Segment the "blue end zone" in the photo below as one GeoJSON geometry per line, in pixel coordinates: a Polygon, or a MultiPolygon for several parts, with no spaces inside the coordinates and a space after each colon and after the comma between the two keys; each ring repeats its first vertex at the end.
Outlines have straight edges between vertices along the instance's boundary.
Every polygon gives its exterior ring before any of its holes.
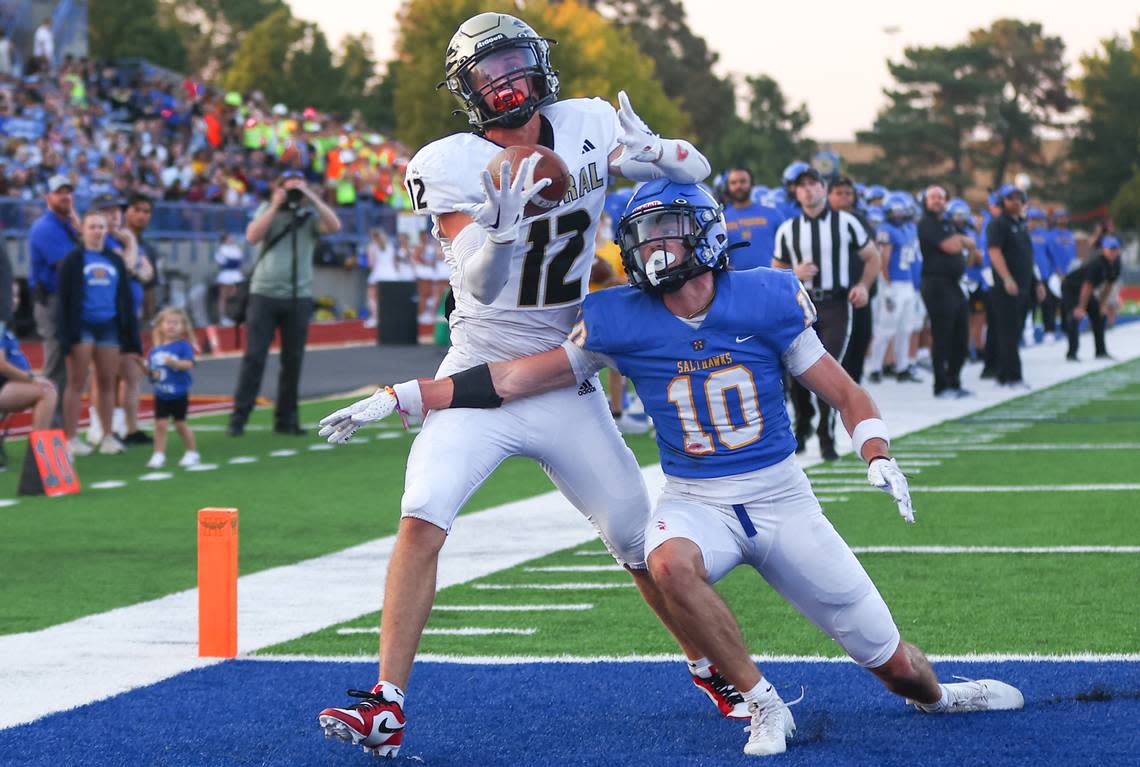
{"type": "MultiPolygon", "coordinates": [[[[409,699],[407,740],[398,763],[435,765],[756,765],[757,760],[743,755],[743,723],[718,718],[678,663],[631,663],[488,666],[423,663],[416,666],[409,699]]],[[[788,700],[806,686],[806,699],[793,709],[800,732],[785,755],[770,760],[781,765],[1097,765],[1133,765],[1140,749],[1140,663],[1032,663],[940,663],[939,676],[997,677],[1021,687],[1028,703],[1022,712],[945,716],[922,716],[883,690],[873,677],[851,664],[767,664],[766,671],[788,700]]],[[[343,742],[323,739],[315,718],[322,707],[347,704],[344,688],[371,686],[376,666],[365,664],[236,661],[182,675],[162,683],[0,733],[0,765],[84,764],[132,767],[147,765],[373,765],[378,761],[343,742]]],[[[66,698],[67,690],[44,690],[43,694],[66,698]]]]}

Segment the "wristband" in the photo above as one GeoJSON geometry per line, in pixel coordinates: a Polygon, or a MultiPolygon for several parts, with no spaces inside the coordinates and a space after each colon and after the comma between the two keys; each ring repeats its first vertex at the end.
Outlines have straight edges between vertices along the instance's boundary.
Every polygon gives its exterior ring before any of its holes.
{"type": "Polygon", "coordinates": [[[422,396],[418,380],[412,380],[393,385],[392,390],[397,400],[397,409],[404,415],[411,415],[416,418],[421,418],[423,414],[422,396]]]}
{"type": "Polygon", "coordinates": [[[851,433],[852,442],[855,454],[862,459],[862,448],[868,440],[877,438],[882,439],[889,445],[890,441],[887,426],[881,418],[870,418],[859,422],[851,433]]]}
{"type": "Polygon", "coordinates": [[[496,408],[502,406],[503,400],[495,389],[488,365],[485,363],[450,376],[453,382],[452,408],[496,408]]]}

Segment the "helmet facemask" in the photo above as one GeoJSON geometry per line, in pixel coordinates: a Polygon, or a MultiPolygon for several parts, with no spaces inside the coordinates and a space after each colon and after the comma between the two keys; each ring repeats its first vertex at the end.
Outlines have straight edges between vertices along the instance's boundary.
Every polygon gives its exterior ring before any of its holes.
{"type": "Polygon", "coordinates": [[[463,103],[465,112],[471,124],[483,130],[494,127],[516,129],[526,124],[541,107],[554,102],[558,92],[557,74],[549,68],[548,45],[544,39],[516,39],[489,47],[488,52],[479,54],[461,67],[445,81],[450,92],[463,103]]]}
{"type": "Polygon", "coordinates": [[[655,293],[672,293],[691,279],[711,269],[723,269],[726,262],[723,244],[716,248],[710,246],[708,236],[715,225],[723,221],[718,210],[684,205],[651,206],[625,217],[619,225],[617,240],[631,285],[655,293]]]}

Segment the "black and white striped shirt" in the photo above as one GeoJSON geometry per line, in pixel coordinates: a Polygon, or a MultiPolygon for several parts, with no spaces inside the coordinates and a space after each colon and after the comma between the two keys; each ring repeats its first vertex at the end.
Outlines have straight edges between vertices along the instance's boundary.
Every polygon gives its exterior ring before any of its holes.
{"type": "Polygon", "coordinates": [[[818,217],[811,218],[803,213],[782,223],[776,232],[775,259],[792,268],[803,263],[815,263],[819,270],[808,287],[827,291],[851,288],[852,260],[870,241],[870,233],[854,214],[826,207],[818,217]]]}

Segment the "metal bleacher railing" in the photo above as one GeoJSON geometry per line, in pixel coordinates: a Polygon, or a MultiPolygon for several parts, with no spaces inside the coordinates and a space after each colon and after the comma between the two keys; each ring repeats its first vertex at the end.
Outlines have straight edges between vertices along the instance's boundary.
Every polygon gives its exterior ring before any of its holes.
{"type": "MultiPolygon", "coordinates": [[[[244,232],[254,210],[217,204],[156,201],[151,222],[145,234],[148,243],[159,252],[171,295],[169,299],[177,303],[197,287],[213,283],[217,268],[213,257],[222,236],[232,234],[235,242],[245,247],[247,265],[255,256],[255,249],[245,242],[244,232]]],[[[360,268],[321,269],[313,286],[319,293],[330,295],[341,308],[358,308],[363,299],[365,272],[361,258],[373,228],[382,228],[390,234],[395,233],[397,212],[390,208],[363,202],[355,206],[335,208],[342,223],[341,232],[323,239],[334,252],[334,265],[357,263],[360,268]]],[[[14,275],[19,278],[27,277],[29,266],[27,230],[46,209],[43,199],[0,198],[0,246],[5,248],[12,263],[14,275]]],[[[81,212],[90,202],[77,196],[74,207],[81,212]]]]}

